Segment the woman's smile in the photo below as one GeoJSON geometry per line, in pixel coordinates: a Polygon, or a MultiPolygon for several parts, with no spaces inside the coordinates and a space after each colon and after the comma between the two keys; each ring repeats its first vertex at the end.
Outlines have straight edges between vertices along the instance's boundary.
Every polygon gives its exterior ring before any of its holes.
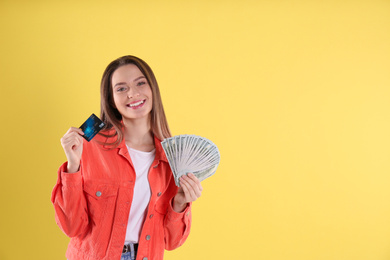
{"type": "Polygon", "coordinates": [[[137,109],[143,107],[144,103],[145,105],[146,99],[142,100],[140,100],[138,101],[132,102],[126,105],[126,106],[131,108],[133,109],[137,109]]]}

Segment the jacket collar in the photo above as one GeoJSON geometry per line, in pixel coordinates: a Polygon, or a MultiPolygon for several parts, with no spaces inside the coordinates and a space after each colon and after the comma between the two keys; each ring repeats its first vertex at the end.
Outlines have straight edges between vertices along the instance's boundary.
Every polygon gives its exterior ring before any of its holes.
{"type": "MultiPolygon", "coordinates": [[[[163,149],[161,144],[161,140],[154,136],[154,140],[156,152],[155,155],[155,160],[168,162],[166,155],[163,149]]],[[[97,141],[102,142],[103,144],[103,148],[106,149],[112,149],[112,146],[108,145],[106,144],[115,142],[116,138],[117,138],[116,135],[112,137],[105,137],[101,135],[97,135],[97,141]]],[[[123,139],[121,143],[115,148],[113,149],[118,149],[120,154],[122,154],[127,153],[127,149],[125,141],[125,139],[123,139]]],[[[104,134],[113,135],[116,131],[113,129],[103,132],[104,134]]]]}

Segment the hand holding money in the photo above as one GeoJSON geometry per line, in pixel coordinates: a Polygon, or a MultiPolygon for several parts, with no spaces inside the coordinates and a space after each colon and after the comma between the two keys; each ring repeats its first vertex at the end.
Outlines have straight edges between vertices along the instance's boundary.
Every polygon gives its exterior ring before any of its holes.
{"type": "Polygon", "coordinates": [[[184,175],[180,177],[180,187],[177,194],[176,195],[173,202],[173,207],[174,211],[178,212],[182,212],[185,208],[187,204],[187,203],[192,202],[198,199],[201,195],[201,193],[203,189],[199,179],[193,174],[191,173],[186,174],[188,175],[184,175]]]}

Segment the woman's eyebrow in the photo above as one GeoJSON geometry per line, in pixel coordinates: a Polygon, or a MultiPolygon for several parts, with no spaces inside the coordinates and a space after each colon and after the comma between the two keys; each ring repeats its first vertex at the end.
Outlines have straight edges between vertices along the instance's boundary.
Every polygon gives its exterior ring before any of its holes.
{"type": "Polygon", "coordinates": [[[138,77],[132,81],[134,82],[142,78],[145,78],[145,76],[142,76],[138,77]]]}
{"type": "Polygon", "coordinates": [[[114,87],[121,85],[126,85],[126,83],[124,82],[119,82],[115,84],[114,87]]]}
{"type": "MultiPolygon", "coordinates": [[[[114,87],[118,86],[119,85],[125,85],[128,83],[124,82],[119,82],[115,84],[114,87]]],[[[145,76],[141,76],[137,77],[137,78],[133,80],[133,82],[137,81],[143,78],[145,78],[145,76]]]]}

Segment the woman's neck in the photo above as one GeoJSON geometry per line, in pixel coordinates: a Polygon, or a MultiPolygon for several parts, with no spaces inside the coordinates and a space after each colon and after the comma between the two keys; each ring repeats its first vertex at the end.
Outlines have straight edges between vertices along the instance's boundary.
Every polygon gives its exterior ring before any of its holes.
{"type": "Polygon", "coordinates": [[[148,152],[153,150],[155,148],[153,135],[150,126],[149,120],[145,120],[145,118],[141,118],[137,119],[123,119],[124,127],[124,134],[126,145],[136,150],[148,152]]]}

